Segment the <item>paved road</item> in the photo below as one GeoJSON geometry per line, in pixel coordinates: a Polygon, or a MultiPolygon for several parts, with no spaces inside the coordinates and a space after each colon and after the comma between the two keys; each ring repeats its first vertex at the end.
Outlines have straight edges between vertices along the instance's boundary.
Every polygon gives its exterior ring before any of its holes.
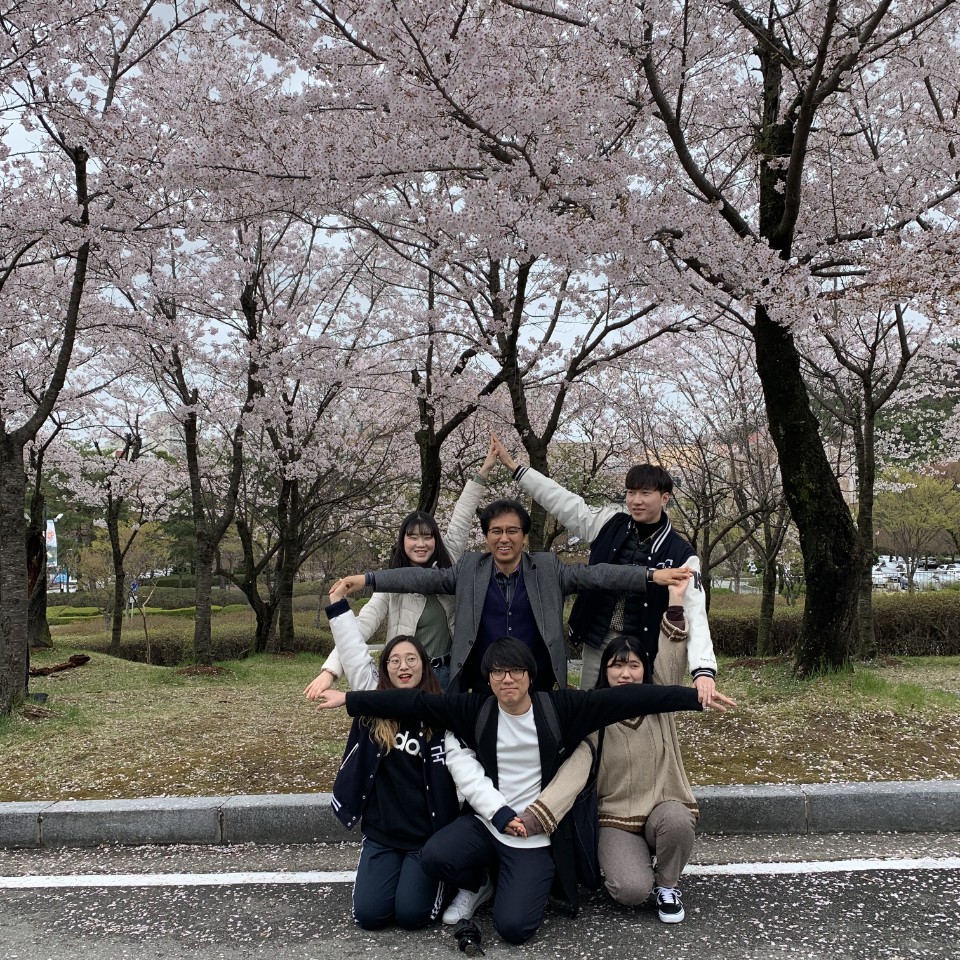
{"type": "MultiPolygon", "coordinates": [[[[0,851],[0,943],[4,960],[234,960],[304,960],[399,957],[452,958],[457,955],[449,931],[439,927],[412,934],[390,931],[367,935],[349,922],[350,876],[357,848],[344,844],[285,847],[164,847],[42,851],[0,851]],[[78,886],[112,882],[119,886],[78,886]]],[[[617,907],[601,895],[592,896],[575,920],[551,908],[539,935],[524,948],[511,948],[496,939],[486,907],[478,916],[488,957],[577,958],[669,958],[678,960],[800,958],[831,960],[955,959],[960,921],[960,852],[956,835],[702,838],[683,888],[688,920],[679,926],[660,925],[651,904],[634,911],[617,907]]]]}

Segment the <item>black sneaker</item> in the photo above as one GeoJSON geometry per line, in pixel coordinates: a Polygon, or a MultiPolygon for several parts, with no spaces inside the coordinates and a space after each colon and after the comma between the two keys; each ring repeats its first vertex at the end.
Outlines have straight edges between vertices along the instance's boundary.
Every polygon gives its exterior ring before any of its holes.
{"type": "Polygon", "coordinates": [[[658,886],[655,889],[659,919],[663,922],[669,924],[683,922],[685,914],[681,899],[680,889],[676,888],[658,886]]]}

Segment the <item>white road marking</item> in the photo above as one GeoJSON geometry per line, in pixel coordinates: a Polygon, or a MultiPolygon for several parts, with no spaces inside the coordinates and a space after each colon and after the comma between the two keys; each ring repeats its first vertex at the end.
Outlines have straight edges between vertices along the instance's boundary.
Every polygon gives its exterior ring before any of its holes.
{"type": "MultiPolygon", "coordinates": [[[[281,885],[351,883],[356,879],[355,871],[315,871],[289,872],[276,871],[272,872],[155,874],[103,874],[12,876],[0,877],[0,889],[217,886],[254,885],[281,885]]],[[[884,859],[854,859],[831,861],[689,865],[684,875],[704,876],[725,875],[786,875],[795,874],[921,870],[960,870],[960,857],[941,858],[884,859]]]]}
{"type": "Polygon", "coordinates": [[[290,872],[263,872],[183,874],[116,874],[44,875],[36,876],[0,877],[0,889],[111,887],[143,887],[224,886],[266,884],[310,884],[353,883],[356,876],[355,871],[316,871],[290,872]]]}
{"type": "Polygon", "coordinates": [[[907,870],[943,870],[960,869],[960,857],[940,858],[884,859],[852,859],[832,861],[794,862],[766,862],[696,865],[689,865],[683,873],[702,876],[719,875],[755,875],[824,874],[846,872],[902,871],[907,870]]]}

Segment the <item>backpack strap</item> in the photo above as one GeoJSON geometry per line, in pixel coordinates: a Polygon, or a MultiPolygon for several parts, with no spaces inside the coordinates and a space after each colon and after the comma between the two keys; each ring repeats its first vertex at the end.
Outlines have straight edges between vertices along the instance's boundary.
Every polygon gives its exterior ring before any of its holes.
{"type": "Polygon", "coordinates": [[[475,737],[478,748],[481,741],[483,732],[490,720],[495,706],[497,702],[495,697],[491,695],[483,704],[477,715],[475,726],[475,737]]]}

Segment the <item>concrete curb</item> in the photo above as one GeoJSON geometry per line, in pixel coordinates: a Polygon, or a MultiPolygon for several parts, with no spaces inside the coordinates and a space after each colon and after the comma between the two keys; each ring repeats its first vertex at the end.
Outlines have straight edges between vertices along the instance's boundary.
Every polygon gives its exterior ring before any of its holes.
{"type": "MultiPolygon", "coordinates": [[[[215,797],[167,797],[104,801],[65,801],[0,803],[0,848],[47,848],[158,844],[312,843],[357,840],[359,834],[346,831],[330,811],[330,794],[215,797]]],[[[710,835],[914,832],[960,832],[960,780],[790,785],[753,785],[698,788],[696,792],[701,814],[697,832],[710,835]]]]}

